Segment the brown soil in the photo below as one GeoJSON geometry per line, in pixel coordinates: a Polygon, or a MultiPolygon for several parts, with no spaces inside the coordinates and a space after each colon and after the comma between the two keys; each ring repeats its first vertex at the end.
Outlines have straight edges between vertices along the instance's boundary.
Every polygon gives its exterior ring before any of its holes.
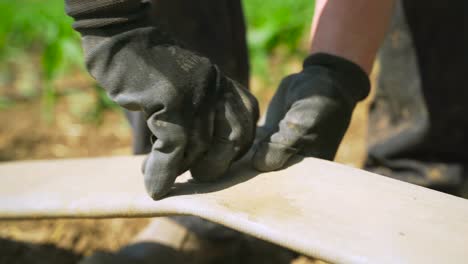
{"type": "MultiPolygon", "coordinates": [[[[31,159],[53,159],[62,158],[119,155],[131,154],[131,138],[130,129],[121,111],[117,110],[103,112],[102,123],[86,120],[89,112],[93,110],[95,103],[95,97],[89,79],[80,76],[71,82],[60,83],[61,87],[67,85],[78,88],[72,92],[60,97],[55,107],[53,120],[48,121],[39,99],[17,103],[13,106],[0,111],[0,161],[5,161],[31,159]]],[[[114,219],[110,220],[53,220],[31,221],[0,221],[0,264],[21,263],[75,263],[84,256],[88,255],[97,250],[116,250],[124,245],[141,229],[147,224],[148,219],[114,219]]]]}

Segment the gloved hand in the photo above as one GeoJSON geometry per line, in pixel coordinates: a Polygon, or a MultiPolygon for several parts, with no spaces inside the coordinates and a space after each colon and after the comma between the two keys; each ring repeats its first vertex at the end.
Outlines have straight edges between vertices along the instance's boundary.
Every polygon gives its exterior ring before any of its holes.
{"type": "Polygon", "coordinates": [[[309,156],[332,160],[336,153],[338,147],[349,124],[353,110],[358,102],[366,97],[369,93],[370,85],[367,75],[359,66],[345,59],[327,54],[316,54],[308,57],[304,62],[302,72],[284,78],[270,104],[267,112],[265,124],[258,133],[263,135],[256,145],[253,160],[253,166],[260,171],[269,171],[281,169],[293,155],[309,156]]]}
{"type": "Polygon", "coordinates": [[[223,75],[209,59],[181,47],[167,34],[155,27],[149,26],[145,21],[146,4],[139,0],[66,0],[68,14],[75,18],[74,27],[81,33],[87,67],[92,76],[107,90],[110,97],[120,105],[130,110],[141,110],[148,116],[147,123],[154,136],[152,150],[143,166],[146,188],[152,198],[157,199],[169,192],[177,176],[189,169],[196,180],[205,181],[212,181],[222,176],[228,169],[233,161],[241,157],[250,147],[255,136],[256,122],[258,118],[258,108],[256,100],[247,90],[238,83],[223,75]]]}

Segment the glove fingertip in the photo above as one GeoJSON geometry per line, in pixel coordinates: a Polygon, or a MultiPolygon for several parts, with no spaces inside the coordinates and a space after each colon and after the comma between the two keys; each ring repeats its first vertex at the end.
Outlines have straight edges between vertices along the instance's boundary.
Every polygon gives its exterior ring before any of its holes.
{"type": "Polygon", "coordinates": [[[158,170],[157,162],[153,160],[154,158],[152,154],[150,154],[145,161],[144,167],[143,172],[144,170],[144,181],[146,190],[149,196],[154,200],[158,200],[160,199],[169,193],[175,181],[177,174],[173,172],[167,171],[158,170]]]}
{"type": "Polygon", "coordinates": [[[152,175],[145,174],[145,184],[146,190],[149,196],[154,200],[158,200],[168,194],[171,189],[173,183],[168,184],[160,183],[159,184],[155,183],[154,182],[153,178],[155,177],[152,175]]]}
{"type": "Polygon", "coordinates": [[[286,163],[290,158],[293,155],[297,152],[296,150],[272,143],[261,143],[256,150],[252,158],[252,164],[254,168],[258,171],[263,172],[278,170],[284,167],[286,163]]]}

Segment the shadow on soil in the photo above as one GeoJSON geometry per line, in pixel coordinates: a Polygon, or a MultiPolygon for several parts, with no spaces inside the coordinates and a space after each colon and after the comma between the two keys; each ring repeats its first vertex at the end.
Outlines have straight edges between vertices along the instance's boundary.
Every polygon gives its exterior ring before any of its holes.
{"type": "Polygon", "coordinates": [[[23,242],[0,238],[0,264],[22,264],[26,263],[37,264],[58,264],[77,263],[83,256],[75,253],[70,250],[59,248],[52,244],[39,244],[23,242]]]}

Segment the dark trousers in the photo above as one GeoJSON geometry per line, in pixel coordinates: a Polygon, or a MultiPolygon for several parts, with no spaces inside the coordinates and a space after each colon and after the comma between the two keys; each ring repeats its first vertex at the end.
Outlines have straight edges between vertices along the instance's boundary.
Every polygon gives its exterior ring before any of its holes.
{"type": "Polygon", "coordinates": [[[468,2],[463,0],[441,1],[403,0],[399,4],[386,40],[379,53],[380,72],[377,78],[377,88],[375,97],[370,109],[369,140],[367,167],[374,171],[377,166],[386,167],[386,171],[376,171],[391,176],[407,174],[403,179],[414,183],[431,187],[460,185],[465,177],[465,167],[468,163],[468,108],[467,104],[468,96],[468,48],[468,2]],[[404,178],[411,174],[418,176],[411,179],[404,178]]]}

